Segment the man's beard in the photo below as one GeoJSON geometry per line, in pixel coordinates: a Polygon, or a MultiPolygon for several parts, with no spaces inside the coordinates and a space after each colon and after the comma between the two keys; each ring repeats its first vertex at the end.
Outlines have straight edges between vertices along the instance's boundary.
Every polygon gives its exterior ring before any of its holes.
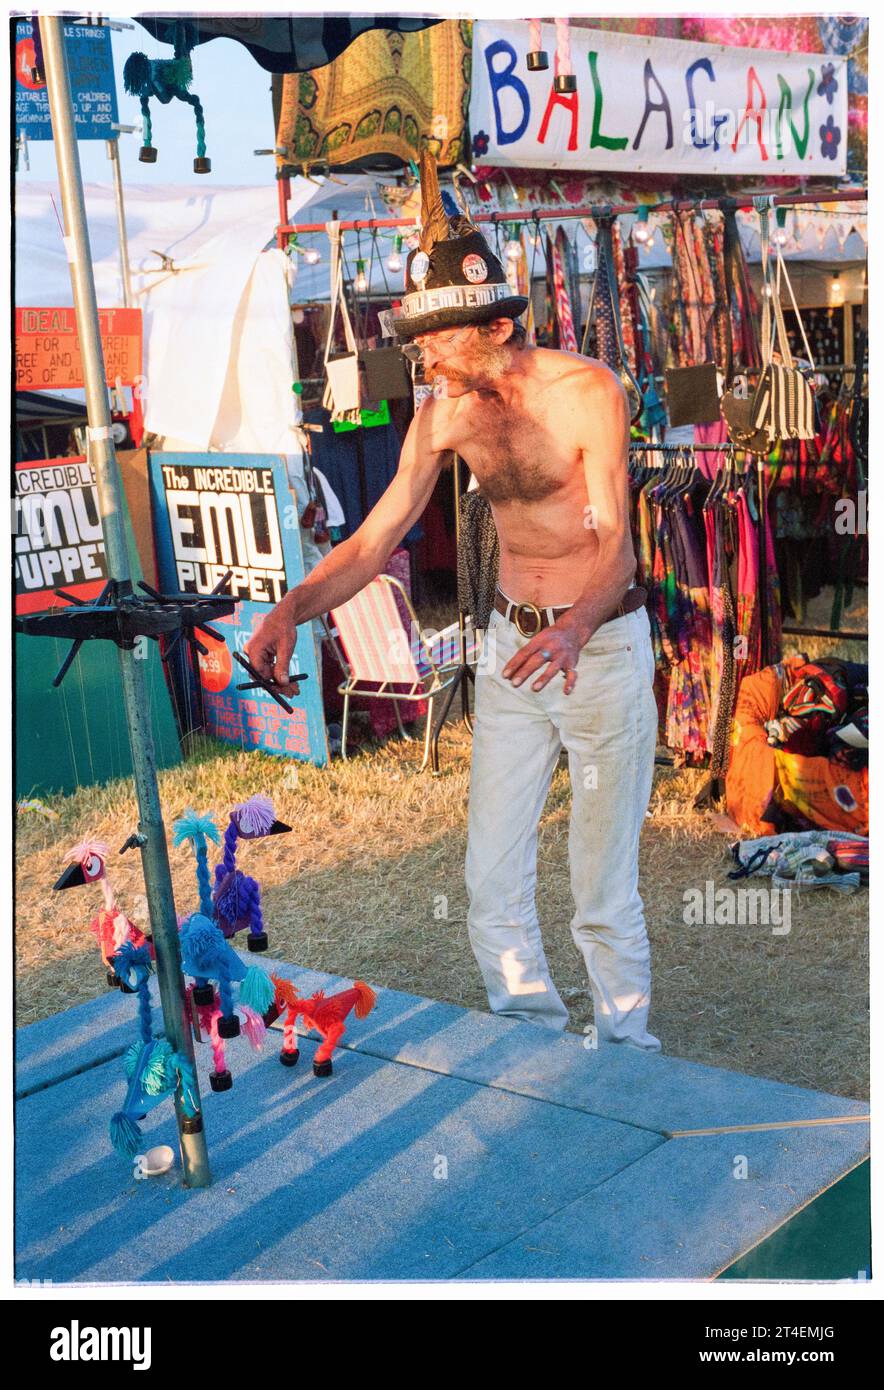
{"type": "Polygon", "coordinates": [[[426,379],[431,382],[440,377],[469,389],[490,385],[499,380],[509,368],[510,354],[506,345],[484,344],[480,347],[473,350],[473,361],[464,369],[448,365],[445,361],[437,363],[426,373],[426,379]]]}

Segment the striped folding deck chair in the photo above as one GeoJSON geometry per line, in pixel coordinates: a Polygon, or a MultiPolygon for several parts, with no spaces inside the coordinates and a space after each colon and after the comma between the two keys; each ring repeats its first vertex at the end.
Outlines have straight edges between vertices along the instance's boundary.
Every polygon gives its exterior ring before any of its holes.
{"type": "Polygon", "coordinates": [[[457,669],[442,669],[421,633],[418,620],[406,591],[399,581],[387,574],[380,574],[359,593],[329,614],[329,635],[346,677],[339,689],[344,698],[342,728],[342,756],[346,760],[350,696],[356,695],[393,700],[400,735],[409,740],[400,717],[399,702],[428,701],[423,759],[420,770],[424,770],[433,753],[433,771],[438,772],[438,759],[433,734],[433,701],[457,676],[457,669]],[[396,601],[397,590],[408,615],[407,625],[396,601]]]}

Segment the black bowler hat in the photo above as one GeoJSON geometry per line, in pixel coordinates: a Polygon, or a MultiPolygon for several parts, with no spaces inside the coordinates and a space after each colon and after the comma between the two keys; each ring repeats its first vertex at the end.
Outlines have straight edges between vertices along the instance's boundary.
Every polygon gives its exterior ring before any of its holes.
{"type": "Polygon", "coordinates": [[[424,149],[420,167],[422,207],[419,247],[409,254],[406,269],[406,292],[393,321],[397,337],[404,341],[422,333],[444,328],[486,323],[501,317],[516,318],[528,308],[529,297],[512,292],[501,263],[477,228],[464,216],[449,218],[443,206],[434,157],[424,149]]]}

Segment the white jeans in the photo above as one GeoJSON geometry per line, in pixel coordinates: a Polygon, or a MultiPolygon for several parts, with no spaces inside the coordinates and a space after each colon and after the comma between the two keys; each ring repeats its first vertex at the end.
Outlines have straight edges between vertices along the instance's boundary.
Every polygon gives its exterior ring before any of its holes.
{"type": "Polygon", "coordinates": [[[586,962],[599,1041],[628,1043],[646,1050],[659,1050],[659,1041],[646,1030],[650,995],[650,954],[638,884],[638,845],[651,791],[658,715],[652,691],[653,659],[647,614],[640,610],[604,624],[579,654],[577,683],[569,697],[563,694],[564,678],[559,674],[539,693],[530,688],[536,673],[516,688],[500,674],[510,657],[527,642],[504,616],[493,611],[477,673],[466,866],[469,935],[494,1012],[564,1030],[568,1013],[552,981],[541,938],[535,898],[538,825],[561,748],[567,750],[572,791],[569,843],[570,879],[575,908],[570,931],[586,962]]]}

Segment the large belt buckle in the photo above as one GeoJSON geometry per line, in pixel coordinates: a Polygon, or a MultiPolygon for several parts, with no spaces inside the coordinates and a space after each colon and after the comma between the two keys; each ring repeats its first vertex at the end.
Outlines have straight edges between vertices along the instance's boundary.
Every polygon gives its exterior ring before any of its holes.
{"type": "Polygon", "coordinates": [[[529,602],[514,605],[513,621],[518,631],[523,637],[530,638],[541,630],[542,624],[542,615],[539,607],[529,602]],[[527,610],[532,615],[535,621],[535,626],[527,632],[522,624],[522,613],[527,610]]]}

